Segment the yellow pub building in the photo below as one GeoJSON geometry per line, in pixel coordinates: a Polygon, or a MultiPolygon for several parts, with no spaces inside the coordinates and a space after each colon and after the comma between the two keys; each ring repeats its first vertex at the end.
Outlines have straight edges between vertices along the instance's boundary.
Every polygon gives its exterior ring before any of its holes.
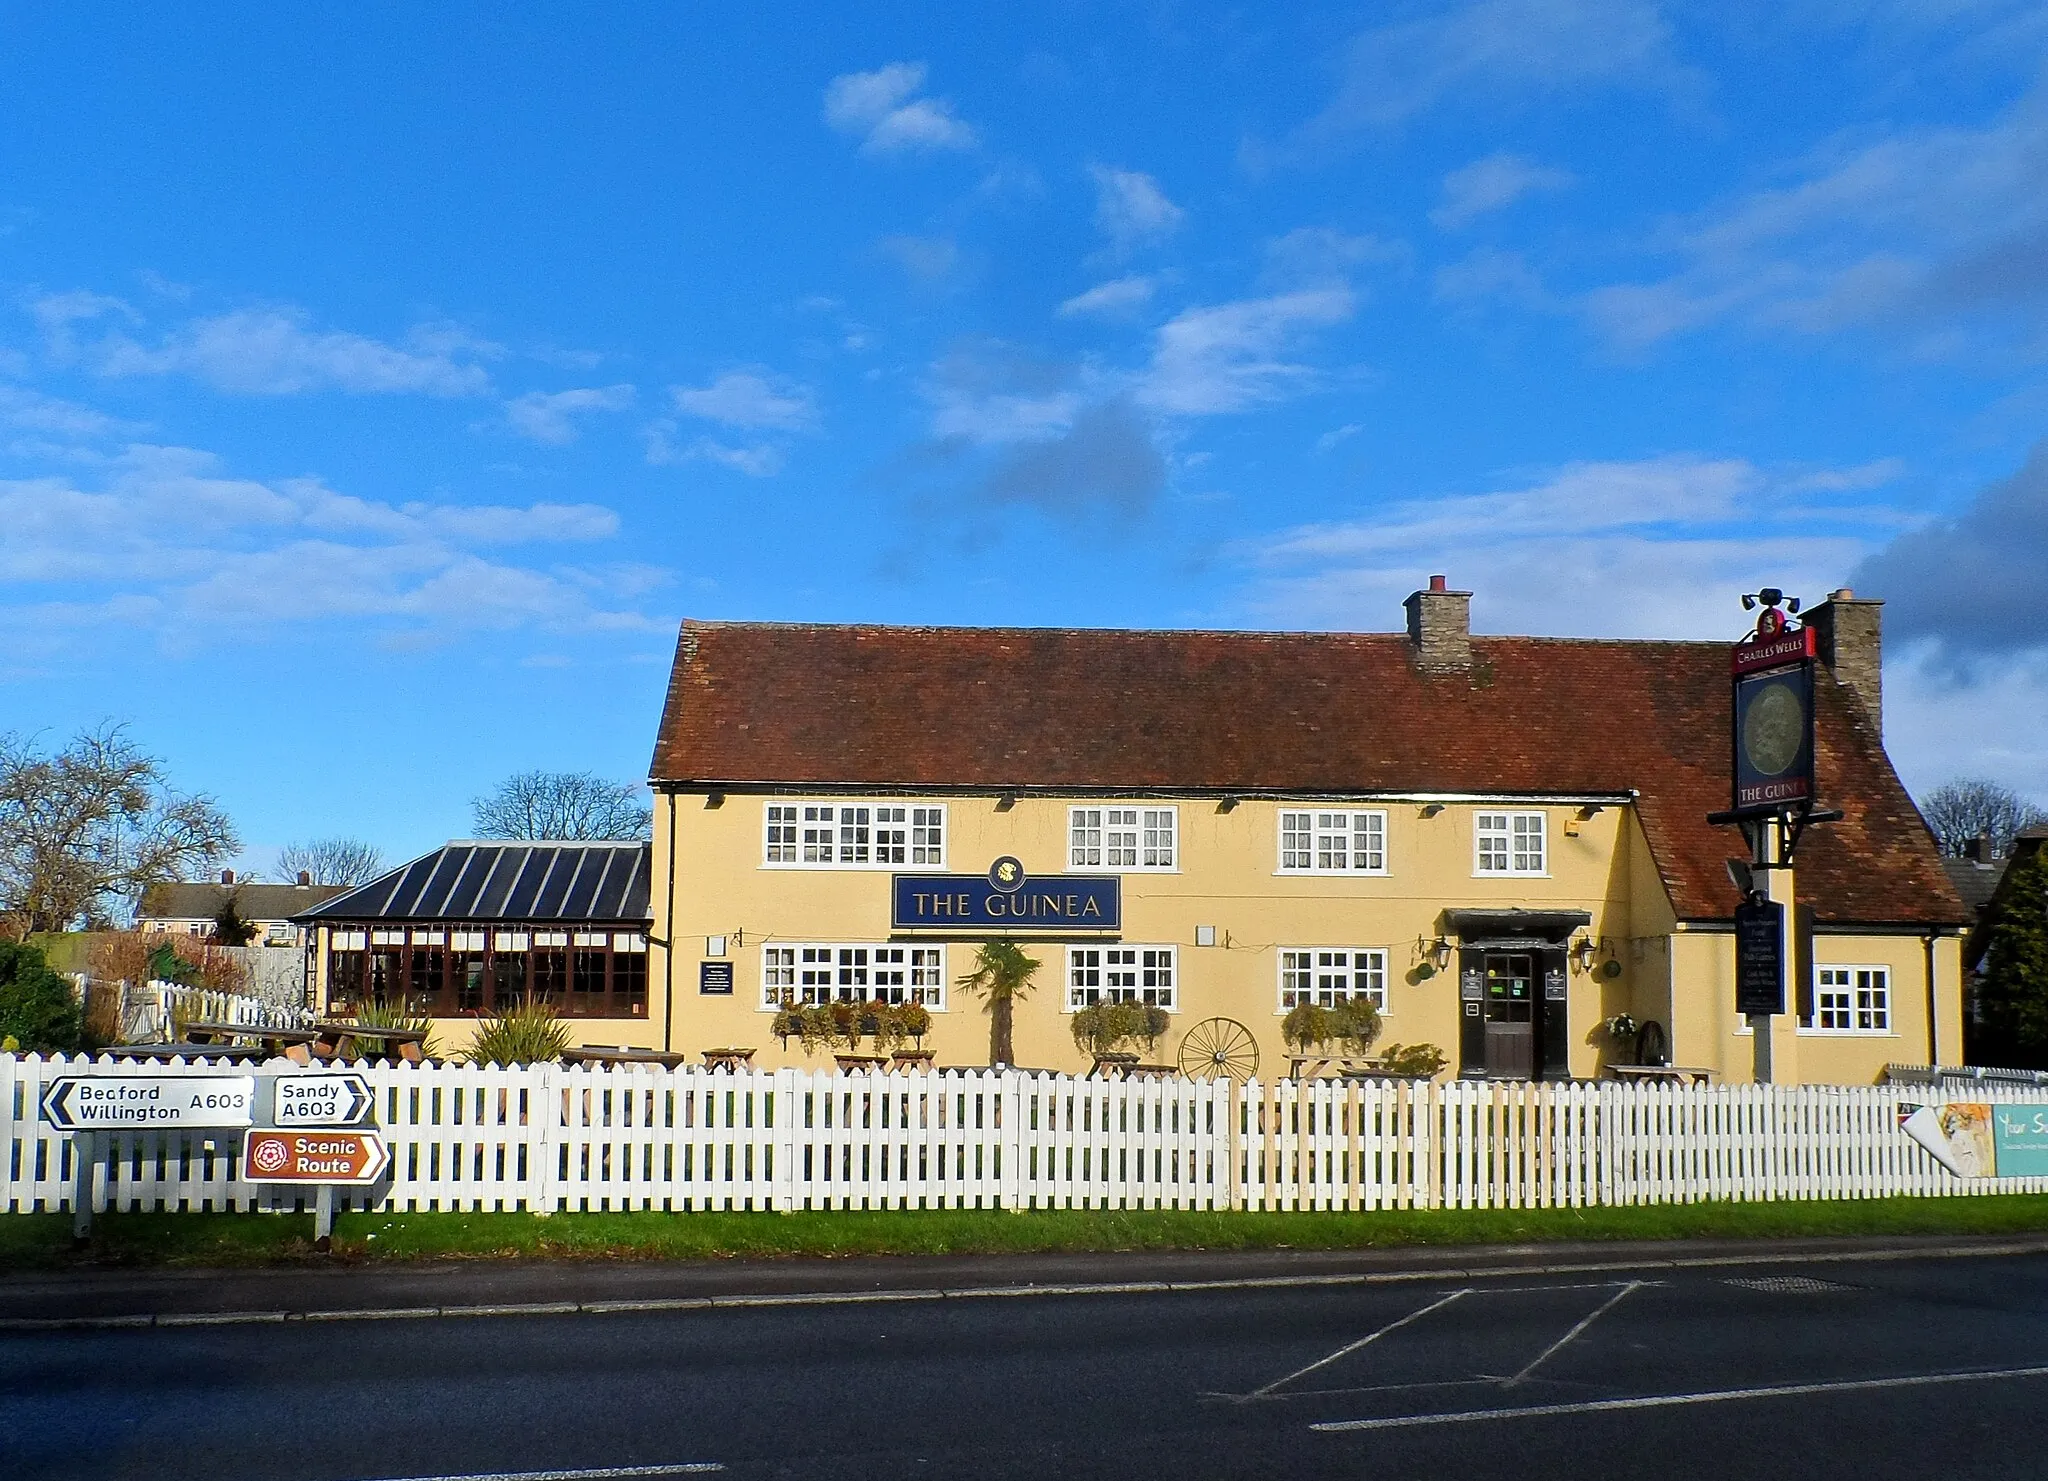
{"type": "MultiPolygon", "coordinates": [[[[924,1004],[938,1065],[987,1063],[985,1005],[959,986],[984,940],[1013,938],[1041,964],[1015,1010],[1014,1060],[1022,1066],[1083,1071],[1069,1015],[1109,999],[1156,1004],[1170,1026],[1148,1057],[1175,1065],[1191,1042],[1227,1044],[1264,1079],[1288,1072],[1282,1022],[1295,1005],[1369,998],[1381,1012],[1383,1042],[1439,1045],[1451,1077],[1544,1080],[1592,1078],[1650,1055],[1733,1082],[1751,1078],[1755,1045],[1734,1004],[1736,891],[1725,861],[1747,853],[1738,831],[1707,820],[1730,803],[1730,643],[1472,636],[1467,594],[1436,578],[1407,600],[1405,634],[996,629],[685,622],[650,767],[654,809],[644,928],[647,955],[644,993],[572,1012],[572,1041],[662,1050],[751,1049],[756,1066],[832,1063],[774,1032],[779,1009],[841,1001],[924,1004]]],[[[1960,1063],[1963,907],[1882,746],[1880,604],[1842,591],[1808,613],[1818,638],[1815,737],[1820,802],[1846,817],[1808,830],[1797,853],[1796,898],[1812,910],[1811,954],[1770,1046],[1776,1080],[1870,1084],[1892,1063],[1960,1063]]],[[[466,929],[530,939],[531,923],[493,920],[466,929]]],[[[451,1051],[468,1035],[460,1016],[439,1025],[451,1051]]]]}

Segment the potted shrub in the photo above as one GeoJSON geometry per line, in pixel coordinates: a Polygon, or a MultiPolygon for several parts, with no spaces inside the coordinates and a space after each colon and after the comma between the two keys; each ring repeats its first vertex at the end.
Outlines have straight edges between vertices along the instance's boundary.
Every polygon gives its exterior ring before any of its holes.
{"type": "Polygon", "coordinates": [[[549,1004],[529,996],[480,1024],[464,1057],[469,1064],[521,1065],[558,1060],[563,1049],[568,1048],[569,1030],[549,1004]]]}
{"type": "Polygon", "coordinates": [[[1170,1026],[1170,1018],[1164,1009],[1155,1005],[1122,1001],[1104,1001],[1075,1012],[1070,1025],[1070,1031],[1078,1047],[1099,1061],[1137,1062],[1137,1055],[1131,1047],[1142,1044],[1149,1050],[1154,1047],[1170,1026]]]}
{"type": "Polygon", "coordinates": [[[1290,1010],[1282,1021],[1282,1038],[1295,1053],[1304,1055],[1316,1052],[1326,1052],[1337,1035],[1329,1010],[1311,1002],[1301,1002],[1290,1010]]]}
{"type": "Polygon", "coordinates": [[[1389,1043],[1381,1054],[1380,1063],[1384,1073],[1391,1076],[1425,1080],[1432,1079],[1446,1067],[1448,1059],[1443,1050],[1433,1044],[1421,1043],[1410,1045],[1389,1043]]]}
{"type": "Polygon", "coordinates": [[[797,1032],[804,1052],[808,1055],[834,1042],[838,1034],[837,1020],[830,1005],[813,1003],[797,1011],[797,1032]]]}
{"type": "Polygon", "coordinates": [[[891,1017],[894,1035],[892,1057],[898,1065],[929,1065],[934,1057],[932,1051],[925,1049],[922,1041],[930,1026],[930,1013],[921,1003],[909,1002],[892,1006],[891,1017]],[[907,1049],[900,1046],[907,1040],[914,1042],[915,1047],[907,1049]]]}

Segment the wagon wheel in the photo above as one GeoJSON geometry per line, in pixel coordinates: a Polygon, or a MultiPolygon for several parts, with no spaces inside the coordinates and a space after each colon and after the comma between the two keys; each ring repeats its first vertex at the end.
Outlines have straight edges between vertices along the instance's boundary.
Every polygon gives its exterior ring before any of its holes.
{"type": "Polygon", "coordinates": [[[1191,1078],[1213,1078],[1219,1075],[1241,1083],[1255,1074],[1259,1063],[1258,1045],[1250,1030],[1238,1021],[1221,1017],[1213,1017],[1196,1023],[1184,1037],[1179,1050],[1178,1067],[1182,1074],[1191,1078]]]}

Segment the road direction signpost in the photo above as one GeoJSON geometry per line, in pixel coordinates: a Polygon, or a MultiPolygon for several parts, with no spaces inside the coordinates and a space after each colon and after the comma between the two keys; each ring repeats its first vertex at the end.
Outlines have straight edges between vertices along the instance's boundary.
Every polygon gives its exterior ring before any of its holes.
{"type": "MultiPolygon", "coordinates": [[[[242,1176],[247,1182],[310,1185],[315,1187],[315,1247],[324,1251],[330,1245],[336,1186],[374,1183],[386,1173],[390,1160],[387,1145],[375,1132],[340,1129],[312,1130],[256,1129],[246,1134],[242,1176]]],[[[280,1094],[289,1081],[281,1078],[278,1087],[280,1094]]]]}
{"type": "Polygon", "coordinates": [[[326,1127],[352,1127],[367,1124],[375,1099],[364,1076],[351,1072],[335,1074],[278,1075],[273,1082],[272,1124],[280,1128],[326,1127]]]}
{"type": "Polygon", "coordinates": [[[144,1070],[113,1075],[68,1075],[55,1078],[45,1088],[40,1107],[43,1118],[56,1128],[71,1131],[74,1168],[73,1223],[75,1240],[90,1237],[95,1171],[105,1161],[105,1133],[120,1130],[233,1130],[250,1126],[256,1093],[255,1076],[179,1075],[144,1070]]]}

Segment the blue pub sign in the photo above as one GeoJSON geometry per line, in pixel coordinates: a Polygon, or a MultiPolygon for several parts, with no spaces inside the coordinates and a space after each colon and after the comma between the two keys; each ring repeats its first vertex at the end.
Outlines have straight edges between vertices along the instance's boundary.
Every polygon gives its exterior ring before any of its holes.
{"type": "Polygon", "coordinates": [[[1028,876],[1014,859],[998,860],[987,875],[894,875],[892,881],[891,929],[1067,933],[1076,932],[1116,932],[1121,930],[1121,878],[1116,876],[1028,876]]]}

